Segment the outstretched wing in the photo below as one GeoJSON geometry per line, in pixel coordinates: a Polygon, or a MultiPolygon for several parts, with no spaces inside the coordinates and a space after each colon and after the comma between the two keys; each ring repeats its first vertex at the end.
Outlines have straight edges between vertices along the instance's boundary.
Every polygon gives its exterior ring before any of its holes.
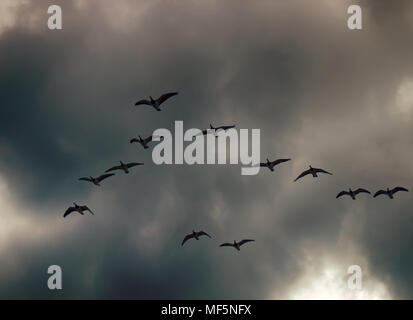
{"type": "Polygon", "coordinates": [[[75,211],[76,211],[74,207],[69,207],[65,212],[63,216],[64,218],[70,214],[71,213],[75,211]]]}
{"type": "Polygon", "coordinates": [[[152,105],[150,101],[145,99],[142,99],[135,103],[135,106],[140,105],[147,105],[151,106],[152,105]]]}
{"type": "Polygon", "coordinates": [[[325,173],[331,175],[333,174],[331,173],[319,168],[317,168],[314,170],[318,173],[325,173]]]}
{"type": "Polygon", "coordinates": [[[248,239],[243,239],[245,240],[241,240],[238,244],[240,246],[248,242],[252,242],[256,240],[248,239]]]}
{"type": "Polygon", "coordinates": [[[225,131],[236,127],[235,125],[232,125],[228,126],[220,126],[214,129],[217,131],[219,130],[223,130],[225,131]]]}
{"type": "Polygon", "coordinates": [[[88,211],[93,215],[95,214],[85,205],[83,206],[81,206],[80,210],[83,211],[88,211]]]}
{"type": "Polygon", "coordinates": [[[392,193],[397,193],[395,192],[403,191],[408,192],[408,189],[407,189],[403,187],[397,186],[399,187],[394,187],[396,188],[392,189],[392,193]]]}
{"type": "Polygon", "coordinates": [[[374,195],[374,197],[376,197],[382,194],[386,194],[385,195],[388,193],[384,190],[381,190],[377,191],[374,195]]]}
{"type": "Polygon", "coordinates": [[[172,93],[168,93],[164,94],[157,99],[157,101],[159,105],[164,102],[171,97],[176,95],[179,93],[177,92],[170,92],[172,93]]]}
{"type": "Polygon", "coordinates": [[[146,144],[152,141],[152,136],[150,136],[146,138],[142,141],[145,143],[146,144]]]}
{"type": "Polygon", "coordinates": [[[211,237],[211,236],[205,232],[203,231],[201,231],[197,233],[197,236],[203,236],[204,235],[209,237],[210,239],[211,237]]]}
{"type": "Polygon", "coordinates": [[[336,198],[338,198],[344,195],[349,195],[349,192],[345,191],[342,191],[338,194],[337,194],[336,198]]]}
{"type": "Polygon", "coordinates": [[[269,166],[268,163],[260,163],[260,167],[268,167],[269,166]]]}
{"type": "Polygon", "coordinates": [[[362,188],[359,188],[353,192],[356,194],[362,193],[366,193],[371,194],[371,192],[367,190],[362,188]]]}
{"type": "Polygon", "coordinates": [[[192,234],[187,234],[189,235],[186,235],[181,244],[182,247],[186,241],[194,237],[192,234]]]}
{"type": "Polygon", "coordinates": [[[100,182],[109,177],[114,175],[116,174],[111,173],[113,174],[104,174],[98,177],[97,180],[99,182],[100,182]]]}
{"type": "Polygon", "coordinates": [[[129,163],[125,166],[127,166],[127,168],[135,167],[133,166],[143,165],[143,163],[136,163],[132,162],[134,163],[129,163]]]}
{"type": "Polygon", "coordinates": [[[224,243],[219,246],[222,247],[229,246],[234,247],[234,244],[230,243],[224,243]]]}
{"type": "Polygon", "coordinates": [[[105,171],[106,172],[108,172],[116,170],[122,169],[121,166],[115,166],[105,171]]]}
{"type": "Polygon", "coordinates": [[[278,159],[272,162],[273,165],[277,165],[281,163],[286,162],[292,160],[289,158],[287,159],[278,159]]]}
{"type": "Polygon", "coordinates": [[[296,181],[301,178],[309,174],[310,172],[309,168],[308,170],[305,171],[300,174],[294,181],[296,181]]]}
{"type": "Polygon", "coordinates": [[[82,177],[84,178],[79,178],[79,180],[84,181],[92,182],[92,179],[91,179],[87,177],[82,177]]]}
{"type": "Polygon", "coordinates": [[[130,143],[139,142],[140,142],[140,140],[136,138],[134,138],[130,140],[130,143]]]}

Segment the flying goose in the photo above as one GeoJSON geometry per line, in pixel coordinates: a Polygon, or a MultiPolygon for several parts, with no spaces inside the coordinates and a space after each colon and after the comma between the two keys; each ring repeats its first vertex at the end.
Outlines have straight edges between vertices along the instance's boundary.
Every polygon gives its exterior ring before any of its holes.
{"type": "Polygon", "coordinates": [[[274,167],[279,164],[285,162],[292,160],[290,159],[278,159],[271,162],[267,157],[267,162],[263,163],[260,163],[260,167],[266,167],[270,169],[268,170],[274,171],[274,167]]]}
{"type": "Polygon", "coordinates": [[[79,178],[79,180],[91,182],[96,185],[99,186],[100,186],[100,182],[109,177],[114,175],[116,174],[104,174],[100,176],[95,178],[91,176],[89,177],[87,177],[79,178]]]}
{"type": "Polygon", "coordinates": [[[63,216],[64,218],[69,215],[69,214],[73,212],[77,212],[81,214],[82,215],[84,215],[83,211],[89,211],[93,216],[94,214],[86,205],[82,206],[80,206],[73,202],[74,206],[69,207],[65,212],[63,216]]]}
{"type": "Polygon", "coordinates": [[[374,195],[374,197],[376,197],[382,194],[386,195],[391,199],[393,199],[393,195],[397,192],[399,191],[403,191],[408,192],[408,189],[407,189],[403,187],[398,186],[390,190],[388,187],[387,190],[381,190],[377,191],[374,195]]]}
{"type": "Polygon", "coordinates": [[[224,243],[219,246],[222,247],[227,246],[231,246],[233,247],[237,250],[240,251],[240,246],[241,246],[246,243],[249,242],[255,241],[256,240],[249,239],[245,239],[243,240],[242,240],[238,242],[236,242],[235,239],[233,243],[224,243]]]}
{"type": "Polygon", "coordinates": [[[143,163],[135,163],[135,162],[124,164],[121,160],[119,166],[115,166],[105,171],[106,172],[108,172],[116,170],[122,170],[126,173],[129,173],[129,168],[140,165],[143,165],[143,163]]]}
{"type": "Polygon", "coordinates": [[[348,195],[349,196],[354,200],[356,199],[356,195],[360,193],[366,193],[370,194],[372,193],[367,190],[362,188],[358,188],[358,189],[354,191],[349,188],[349,191],[344,191],[344,190],[339,193],[336,197],[337,198],[338,198],[344,195],[348,195]]]}
{"type": "Polygon", "coordinates": [[[209,237],[210,238],[212,237],[204,231],[195,232],[194,229],[191,234],[186,235],[182,242],[181,246],[183,246],[186,241],[192,238],[196,238],[194,239],[199,240],[199,237],[204,235],[209,237]]]}
{"type": "Polygon", "coordinates": [[[236,127],[235,125],[225,126],[213,127],[211,123],[209,129],[202,130],[202,135],[207,135],[208,133],[212,133],[217,137],[219,136],[216,134],[222,131],[226,131],[228,130],[236,127]]]}
{"type": "Polygon", "coordinates": [[[234,125],[225,126],[213,127],[211,123],[210,125],[210,129],[212,129],[216,131],[217,132],[218,130],[222,130],[226,131],[230,129],[237,127],[234,125]]]}
{"type": "Polygon", "coordinates": [[[157,100],[153,99],[150,95],[149,99],[151,100],[143,99],[135,103],[135,106],[140,105],[147,105],[151,106],[157,110],[157,111],[161,111],[160,106],[161,104],[171,97],[176,95],[179,93],[177,92],[170,92],[172,93],[168,93],[161,95],[157,100]]]}
{"type": "Polygon", "coordinates": [[[144,139],[142,139],[140,135],[139,137],[138,135],[139,139],[138,138],[134,138],[130,140],[130,144],[131,143],[137,142],[141,144],[144,148],[145,149],[149,148],[148,145],[148,143],[152,141],[152,136],[150,136],[144,139]]]}
{"type": "Polygon", "coordinates": [[[318,177],[317,173],[325,173],[331,175],[333,175],[332,174],[322,169],[318,168],[314,168],[310,166],[308,167],[311,167],[307,170],[301,173],[294,181],[296,181],[301,178],[309,174],[312,174],[313,177],[318,177]]]}

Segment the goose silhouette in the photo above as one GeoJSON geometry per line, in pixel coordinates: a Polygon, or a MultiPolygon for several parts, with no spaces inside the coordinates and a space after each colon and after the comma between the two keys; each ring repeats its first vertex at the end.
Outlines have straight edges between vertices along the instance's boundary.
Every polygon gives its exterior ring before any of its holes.
{"type": "Polygon", "coordinates": [[[129,173],[129,168],[140,165],[143,165],[143,163],[134,163],[136,162],[128,163],[126,164],[121,161],[119,166],[115,166],[105,171],[106,172],[108,172],[118,170],[123,170],[126,174],[129,173]]]}
{"type": "Polygon", "coordinates": [[[279,164],[285,162],[292,160],[290,159],[278,159],[274,161],[269,161],[268,157],[267,160],[266,158],[267,162],[261,163],[260,162],[260,167],[267,167],[270,171],[274,171],[274,167],[279,164]]]}
{"type": "Polygon", "coordinates": [[[217,127],[213,127],[211,123],[210,125],[210,129],[215,130],[215,132],[222,131],[226,131],[228,130],[236,127],[236,125],[221,126],[217,127]]]}
{"type": "Polygon", "coordinates": [[[78,178],[80,179],[78,180],[92,182],[94,184],[98,186],[100,186],[100,182],[109,177],[115,175],[115,174],[111,173],[113,174],[106,174],[100,175],[100,176],[95,178],[91,176],[89,177],[78,178]]]}
{"type": "Polygon", "coordinates": [[[251,242],[256,240],[249,239],[245,239],[238,242],[234,241],[233,243],[224,243],[219,246],[221,247],[230,246],[235,248],[236,250],[240,251],[240,247],[244,244],[248,242],[251,242]]]}
{"type": "Polygon", "coordinates": [[[310,165],[308,170],[305,171],[300,174],[294,181],[296,181],[301,178],[309,174],[310,174],[314,177],[318,177],[317,173],[323,173],[331,175],[333,174],[331,173],[319,168],[314,168],[310,165]]]}
{"type": "Polygon", "coordinates": [[[374,198],[378,196],[384,194],[382,195],[386,195],[391,199],[395,198],[393,196],[396,192],[402,191],[408,192],[408,189],[399,186],[392,189],[387,188],[386,190],[381,190],[377,191],[374,195],[374,198]]]}
{"type": "Polygon", "coordinates": [[[77,212],[81,214],[82,215],[84,215],[83,211],[88,211],[93,215],[95,214],[85,205],[81,206],[77,205],[74,201],[74,205],[68,208],[65,212],[63,216],[64,218],[70,214],[74,212],[77,212]]]}
{"type": "Polygon", "coordinates": [[[138,142],[139,143],[145,148],[143,149],[147,149],[149,148],[148,143],[152,141],[152,136],[146,137],[148,138],[142,139],[141,135],[140,137],[139,135],[138,138],[134,138],[130,140],[130,143],[138,142]]]}
{"type": "Polygon", "coordinates": [[[367,190],[362,188],[358,188],[358,189],[354,191],[349,188],[349,191],[344,191],[344,190],[337,194],[336,198],[338,198],[342,196],[347,195],[351,197],[354,201],[356,199],[356,195],[360,193],[366,193],[370,194],[372,193],[367,190]]]}
{"type": "Polygon", "coordinates": [[[211,238],[211,236],[205,232],[203,231],[196,232],[193,230],[191,234],[186,235],[181,244],[182,247],[186,241],[190,239],[195,238],[197,240],[199,240],[199,237],[202,236],[209,236],[207,237],[211,238]]]}
{"type": "Polygon", "coordinates": [[[162,95],[157,99],[153,99],[150,95],[149,100],[145,99],[139,100],[139,101],[135,103],[135,106],[141,105],[145,105],[152,106],[155,110],[160,111],[161,111],[160,106],[161,104],[173,96],[174,96],[178,94],[178,92],[170,92],[172,93],[167,93],[162,95]]]}
{"type": "MultiPolygon", "coordinates": [[[[208,135],[206,134],[210,133],[214,134],[217,138],[220,132],[226,131],[228,130],[236,127],[236,125],[223,126],[215,127],[211,124],[209,129],[202,130],[202,134],[203,135],[208,135]]],[[[196,136],[201,135],[201,134],[197,134],[196,136]]]]}

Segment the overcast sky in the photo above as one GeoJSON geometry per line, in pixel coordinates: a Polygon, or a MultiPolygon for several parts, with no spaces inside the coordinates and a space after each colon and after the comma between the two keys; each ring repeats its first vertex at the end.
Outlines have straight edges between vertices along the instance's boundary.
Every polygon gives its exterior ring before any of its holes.
{"type": "Polygon", "coordinates": [[[355,201],[348,198],[334,199],[338,191],[363,187],[373,192],[398,185],[411,189],[413,176],[413,41],[413,3],[408,0],[329,1],[325,0],[202,1],[190,0],[73,0],[3,0],[0,9],[0,298],[153,299],[294,299],[309,298],[366,299],[413,298],[413,218],[411,193],[398,193],[393,200],[362,195],[355,201]],[[154,165],[150,150],[128,142],[135,135],[149,136],[157,128],[173,129],[175,120],[184,120],[184,129],[236,124],[238,128],[261,130],[261,159],[293,158],[273,171],[263,170],[256,176],[241,176],[240,165],[154,165]],[[99,174],[120,161],[142,161],[146,165],[133,169],[128,176],[120,172],[98,187],[76,179],[99,174]],[[176,90],[180,94],[167,102],[162,112],[133,106],[137,100],[176,90]],[[347,6],[359,3],[363,10],[363,30],[352,31],[347,28],[347,6]],[[47,29],[47,7],[52,4],[62,5],[64,30],[47,29]],[[58,264],[63,269],[63,291],[47,289],[47,266],[58,264]],[[347,288],[347,267],[358,264],[363,270],[363,290],[352,291],[347,288]],[[71,202],[88,205],[96,215],[61,217],[71,202]],[[331,171],[333,175],[292,181],[310,165],[331,171]],[[183,237],[194,229],[207,231],[214,238],[180,244],[183,237]],[[217,246],[221,243],[246,238],[257,240],[238,251],[217,246]]]}

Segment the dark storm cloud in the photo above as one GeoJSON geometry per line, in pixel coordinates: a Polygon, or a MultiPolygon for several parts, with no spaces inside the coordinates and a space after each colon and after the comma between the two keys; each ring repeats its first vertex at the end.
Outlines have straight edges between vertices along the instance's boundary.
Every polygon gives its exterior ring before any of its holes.
{"type": "Polygon", "coordinates": [[[410,34],[411,24],[405,17],[413,11],[409,2],[401,1],[394,5],[384,1],[364,2],[364,30],[352,32],[346,28],[347,8],[350,3],[332,4],[327,1],[298,1],[253,1],[240,5],[237,1],[215,2],[177,1],[62,2],[64,27],[63,31],[50,31],[45,28],[47,1],[37,1],[21,6],[18,16],[21,23],[0,35],[0,98],[0,130],[1,176],[7,181],[22,207],[28,208],[62,233],[50,235],[38,243],[9,240],[7,247],[23,272],[4,271],[0,292],[1,298],[285,298],[291,284],[306,271],[305,253],[337,255],[344,222],[349,217],[356,228],[344,242],[354,244],[367,260],[373,277],[385,282],[393,297],[410,298],[413,290],[409,284],[412,259],[408,246],[412,231],[408,224],[410,200],[405,194],[395,201],[363,199],[355,203],[335,200],[336,191],[359,185],[372,189],[398,184],[409,186],[412,176],[411,164],[403,159],[410,156],[412,112],[402,119],[390,108],[402,83],[412,75],[410,34]],[[239,166],[154,166],[150,152],[128,142],[133,135],[150,135],[155,128],[173,128],[173,120],[184,120],[185,128],[236,123],[238,128],[261,128],[261,157],[291,157],[294,161],[281,167],[273,174],[263,169],[258,176],[241,176],[239,166]],[[125,175],[120,172],[98,189],[76,180],[81,176],[98,174],[119,161],[145,161],[145,166],[125,175]],[[159,95],[170,90],[181,92],[160,112],[132,107],[136,99],[159,95]],[[57,296],[46,288],[46,269],[49,264],[61,264],[64,274],[64,291],[57,296]],[[60,215],[72,201],[85,201],[98,215],[62,220],[60,215]],[[335,176],[293,183],[293,179],[310,164],[332,170],[335,176]],[[207,230],[214,237],[178,248],[183,236],[194,228],[207,230]],[[218,248],[218,244],[245,237],[257,238],[256,242],[238,253],[228,248],[218,248]],[[39,16],[43,26],[28,26],[24,22],[39,16]]]}

